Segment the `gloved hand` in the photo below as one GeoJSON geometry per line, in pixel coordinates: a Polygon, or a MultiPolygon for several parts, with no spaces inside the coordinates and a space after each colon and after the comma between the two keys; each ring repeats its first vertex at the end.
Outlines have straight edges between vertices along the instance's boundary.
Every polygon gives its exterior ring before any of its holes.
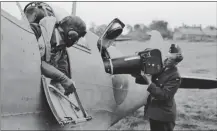
{"type": "Polygon", "coordinates": [[[135,81],[135,83],[140,84],[144,84],[145,85],[150,84],[150,79],[147,78],[146,75],[144,75],[140,73],[136,74],[131,74],[132,76],[136,78],[135,81]]]}
{"type": "Polygon", "coordinates": [[[130,75],[136,78],[142,77],[141,76],[141,74],[139,73],[135,74],[132,74],[130,75]]]}
{"type": "Polygon", "coordinates": [[[74,81],[70,79],[63,73],[51,65],[43,61],[42,60],[41,70],[43,75],[44,75],[49,78],[50,78],[55,81],[57,82],[61,82],[60,83],[63,87],[65,89],[65,93],[63,94],[68,95],[74,92],[75,90],[74,81]]]}
{"type": "Polygon", "coordinates": [[[64,79],[64,80],[60,82],[63,87],[65,90],[64,95],[68,96],[69,94],[73,93],[76,89],[74,85],[74,81],[68,78],[66,79],[64,79]]]}
{"type": "Polygon", "coordinates": [[[150,75],[143,75],[143,79],[145,79],[149,85],[150,84],[152,83],[152,76],[150,75]]]}

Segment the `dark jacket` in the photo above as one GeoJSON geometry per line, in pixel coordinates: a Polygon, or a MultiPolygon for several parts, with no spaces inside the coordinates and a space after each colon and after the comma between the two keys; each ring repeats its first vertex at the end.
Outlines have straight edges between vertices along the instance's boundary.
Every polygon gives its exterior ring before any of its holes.
{"type": "Polygon", "coordinates": [[[155,75],[152,76],[152,82],[149,86],[147,90],[150,92],[150,96],[148,100],[147,114],[150,119],[162,121],[175,121],[176,117],[176,104],[174,98],[174,96],[178,89],[181,83],[181,78],[176,67],[172,67],[174,68],[171,68],[162,72],[162,73],[155,75]]]}
{"type": "Polygon", "coordinates": [[[69,73],[69,66],[68,61],[67,50],[65,49],[63,49],[59,51],[52,54],[51,57],[51,63],[50,61],[51,65],[52,65],[62,72],[67,76],[69,77],[70,76],[69,73]]]}

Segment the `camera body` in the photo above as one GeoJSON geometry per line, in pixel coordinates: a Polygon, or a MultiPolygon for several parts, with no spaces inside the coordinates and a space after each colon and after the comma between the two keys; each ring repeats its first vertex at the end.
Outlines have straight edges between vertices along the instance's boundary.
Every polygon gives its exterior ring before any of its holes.
{"type": "Polygon", "coordinates": [[[136,55],[117,58],[104,60],[105,71],[110,74],[137,74],[141,72],[142,71],[146,74],[148,74],[153,75],[158,73],[162,70],[163,66],[162,58],[160,50],[156,49],[145,49],[145,50],[140,52],[136,55]]]}

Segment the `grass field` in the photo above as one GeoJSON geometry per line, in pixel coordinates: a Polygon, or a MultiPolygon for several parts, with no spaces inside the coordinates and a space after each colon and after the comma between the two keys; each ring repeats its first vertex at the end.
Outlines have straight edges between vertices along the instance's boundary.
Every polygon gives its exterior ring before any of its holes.
{"type": "MultiPolygon", "coordinates": [[[[217,89],[202,90],[196,89],[179,89],[175,96],[177,107],[177,117],[175,130],[217,130],[217,89]]],[[[176,42],[182,49],[184,56],[184,60],[178,65],[181,75],[185,75],[199,77],[213,78],[217,78],[217,43],[209,43],[199,42],[195,43],[183,42],[176,42]]],[[[148,120],[143,118],[143,107],[132,114],[121,120],[109,129],[114,130],[149,130],[149,124],[148,120]]],[[[135,54],[136,51],[140,51],[144,49],[146,43],[131,41],[124,42],[118,43],[117,42],[116,47],[122,51],[122,53],[128,55],[135,54]]],[[[168,46],[172,42],[166,41],[164,44],[168,46]]]]}

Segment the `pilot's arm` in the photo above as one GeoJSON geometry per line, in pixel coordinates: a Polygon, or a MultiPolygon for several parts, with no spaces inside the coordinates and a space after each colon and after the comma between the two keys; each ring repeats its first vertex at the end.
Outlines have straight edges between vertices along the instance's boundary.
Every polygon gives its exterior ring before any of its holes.
{"type": "Polygon", "coordinates": [[[51,78],[51,79],[61,83],[62,87],[63,86],[65,90],[65,95],[67,95],[73,92],[74,92],[75,88],[74,87],[74,82],[70,79],[63,73],[57,69],[53,66],[44,61],[42,61],[41,66],[41,71],[43,75],[49,78],[51,78]]]}
{"type": "Polygon", "coordinates": [[[68,61],[67,58],[68,58],[67,53],[65,48],[64,50],[62,50],[61,58],[58,60],[58,68],[57,66],[58,70],[59,70],[65,74],[65,75],[69,76],[69,70],[68,72],[69,65],[67,61],[68,61]]]}
{"type": "Polygon", "coordinates": [[[156,85],[156,84],[152,82],[147,89],[148,92],[150,92],[150,95],[156,99],[161,100],[167,100],[173,98],[179,87],[181,83],[181,79],[178,77],[173,77],[171,78],[165,83],[163,88],[161,88],[157,86],[156,85]]]}

